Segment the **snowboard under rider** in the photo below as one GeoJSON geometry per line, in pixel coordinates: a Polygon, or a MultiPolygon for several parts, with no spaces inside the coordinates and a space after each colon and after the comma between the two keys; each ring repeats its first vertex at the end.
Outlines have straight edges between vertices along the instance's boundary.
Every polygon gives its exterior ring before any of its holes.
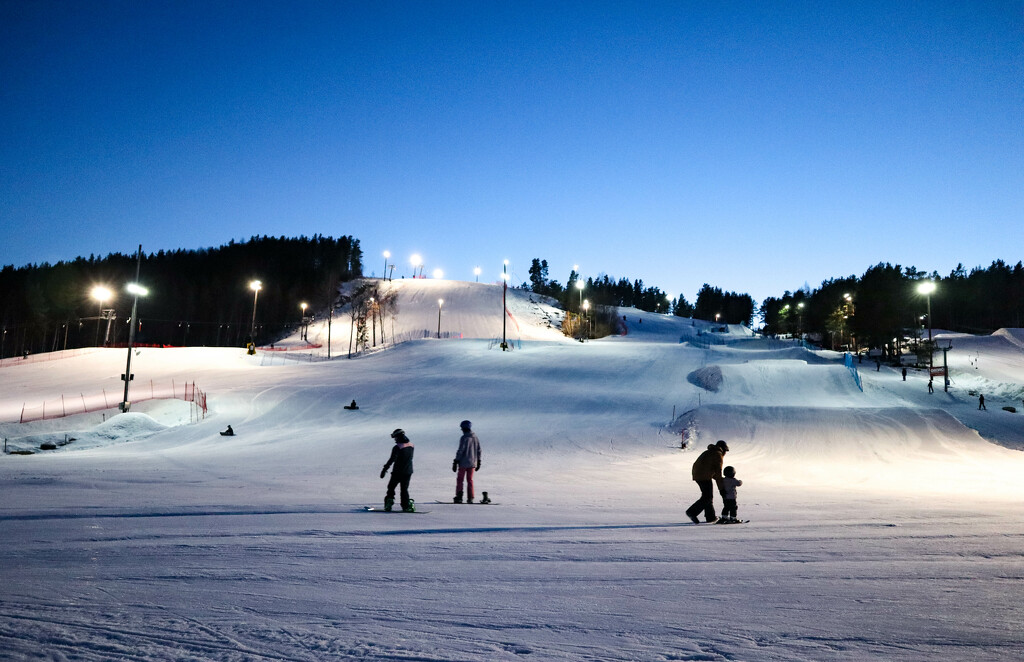
{"type": "Polygon", "coordinates": [[[723,471],[724,476],[721,481],[721,493],[723,500],[722,520],[726,522],[738,522],[737,509],[737,488],[743,484],[742,480],[735,478],[735,469],[731,466],[726,466],[723,471]]]}
{"type": "Polygon", "coordinates": [[[471,428],[471,421],[465,419],[459,424],[462,432],[457,453],[452,465],[453,472],[457,472],[455,503],[463,503],[464,483],[467,489],[466,496],[466,503],[473,503],[475,497],[474,486],[474,474],[481,469],[481,449],[479,440],[471,428]]]}
{"type": "Polygon", "coordinates": [[[699,485],[701,496],[686,512],[687,516],[695,523],[699,523],[698,515],[703,511],[707,523],[717,522],[713,498],[713,481],[718,484],[719,491],[722,491],[722,470],[724,462],[724,455],[730,450],[725,440],[720,440],[714,444],[710,445],[695,461],[692,467],[692,478],[699,485]]]}
{"type": "Polygon", "coordinates": [[[384,503],[385,511],[391,511],[394,504],[396,487],[400,487],[401,508],[405,512],[415,512],[415,502],[409,495],[409,486],[413,472],[413,462],[414,446],[400,427],[391,433],[391,437],[395,442],[389,459],[382,469],[380,476],[383,480],[389,468],[393,466],[384,503]]]}

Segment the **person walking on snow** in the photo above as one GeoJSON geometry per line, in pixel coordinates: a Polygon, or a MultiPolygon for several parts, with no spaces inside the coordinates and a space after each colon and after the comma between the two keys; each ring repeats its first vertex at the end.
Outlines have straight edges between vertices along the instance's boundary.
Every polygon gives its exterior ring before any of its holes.
{"type": "Polygon", "coordinates": [[[725,440],[719,440],[716,444],[710,445],[695,461],[692,467],[692,479],[699,485],[701,496],[686,512],[687,516],[695,523],[699,523],[698,514],[703,510],[706,522],[711,523],[717,521],[713,500],[713,481],[717,483],[720,493],[723,489],[722,480],[723,476],[722,471],[724,460],[724,455],[730,450],[725,440]]]}
{"type": "Polygon", "coordinates": [[[481,449],[479,440],[471,428],[471,421],[463,420],[460,424],[462,435],[459,442],[459,447],[452,466],[453,472],[457,472],[456,492],[454,503],[463,503],[464,484],[468,489],[466,503],[473,503],[475,497],[474,486],[474,472],[480,470],[481,464],[481,449]]]}
{"type": "Polygon", "coordinates": [[[402,429],[396,429],[390,435],[395,442],[389,459],[382,469],[380,476],[383,480],[389,468],[393,466],[385,499],[385,511],[391,511],[394,503],[396,487],[400,487],[401,505],[403,512],[415,512],[414,500],[409,497],[409,486],[413,472],[413,461],[414,447],[402,429]]]}
{"type": "Polygon", "coordinates": [[[987,407],[985,406],[985,402],[984,395],[980,393],[979,398],[979,404],[978,409],[981,410],[986,410],[987,412],[987,407]]]}
{"type": "Polygon", "coordinates": [[[721,482],[723,502],[722,520],[726,522],[737,522],[737,488],[743,484],[742,480],[735,478],[735,469],[731,466],[726,466],[723,471],[724,476],[721,482]]]}

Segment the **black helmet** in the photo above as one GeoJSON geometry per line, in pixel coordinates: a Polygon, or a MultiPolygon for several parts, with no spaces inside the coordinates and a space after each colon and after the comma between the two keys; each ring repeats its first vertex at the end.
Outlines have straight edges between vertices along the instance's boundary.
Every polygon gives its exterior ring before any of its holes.
{"type": "Polygon", "coordinates": [[[723,473],[726,477],[730,477],[731,478],[735,476],[735,471],[734,467],[730,466],[728,466],[724,468],[723,473]]]}
{"type": "Polygon", "coordinates": [[[471,422],[468,420],[463,420],[460,424],[460,428],[464,430],[471,430],[471,422]]]}
{"type": "Polygon", "coordinates": [[[393,431],[390,435],[392,439],[406,438],[406,435],[403,429],[399,428],[393,431]]]}
{"type": "Polygon", "coordinates": [[[719,448],[724,452],[728,452],[729,448],[727,444],[724,440],[718,440],[715,445],[719,448]]]}

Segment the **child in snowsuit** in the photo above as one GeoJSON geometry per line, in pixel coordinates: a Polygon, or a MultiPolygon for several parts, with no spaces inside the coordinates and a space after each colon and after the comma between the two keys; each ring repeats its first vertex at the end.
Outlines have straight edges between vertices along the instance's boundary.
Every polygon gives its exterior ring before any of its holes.
{"type": "Polygon", "coordinates": [[[381,471],[380,476],[383,480],[389,467],[393,467],[385,499],[385,511],[391,511],[394,503],[396,486],[400,486],[401,504],[403,512],[415,512],[414,502],[409,495],[409,485],[413,472],[413,461],[414,447],[402,429],[395,429],[390,436],[395,440],[395,444],[392,448],[391,456],[381,471]]]}
{"type": "Polygon", "coordinates": [[[481,450],[480,443],[476,435],[471,430],[471,421],[465,420],[459,424],[462,432],[457,453],[453,461],[452,470],[457,473],[456,493],[454,503],[463,503],[463,486],[465,482],[468,491],[466,503],[473,503],[475,497],[474,488],[474,473],[481,468],[481,450]]]}
{"type": "Polygon", "coordinates": [[[737,487],[742,486],[742,480],[735,478],[735,469],[731,466],[726,466],[723,471],[724,476],[721,483],[724,506],[723,505],[722,519],[726,522],[737,522],[737,487]]]}

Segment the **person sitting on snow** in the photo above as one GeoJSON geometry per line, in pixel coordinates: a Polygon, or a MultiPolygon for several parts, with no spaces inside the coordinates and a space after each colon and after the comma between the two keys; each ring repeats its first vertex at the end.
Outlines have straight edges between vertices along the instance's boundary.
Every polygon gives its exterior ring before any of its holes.
{"type": "Polygon", "coordinates": [[[222,436],[234,436],[235,434],[233,430],[231,425],[228,425],[225,431],[223,431],[219,434],[222,436]]]}

